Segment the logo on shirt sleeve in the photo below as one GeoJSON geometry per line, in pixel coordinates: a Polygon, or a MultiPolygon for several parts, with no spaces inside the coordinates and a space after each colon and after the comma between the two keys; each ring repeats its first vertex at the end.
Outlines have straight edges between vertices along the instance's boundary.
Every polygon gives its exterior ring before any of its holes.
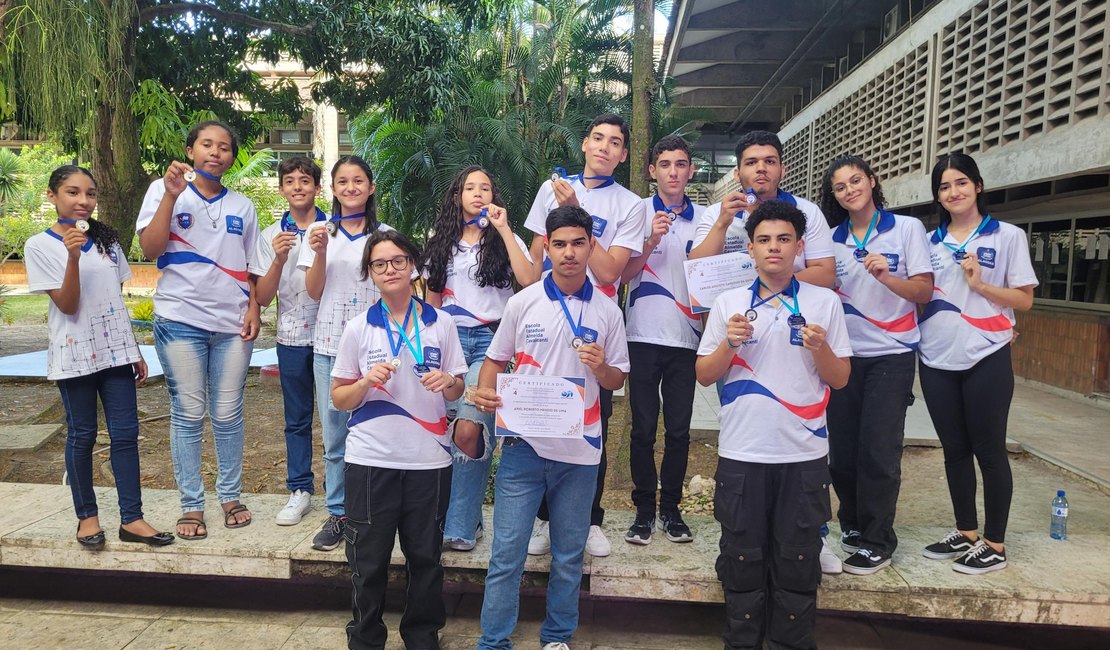
{"type": "Polygon", "coordinates": [[[977,251],[977,256],[979,264],[984,267],[992,269],[995,268],[996,250],[992,248],[984,247],[980,247],[977,251]]]}
{"type": "Polygon", "coordinates": [[[226,230],[228,234],[243,235],[243,227],[244,223],[242,217],[231,215],[226,215],[226,230]]]}
{"type": "Polygon", "coordinates": [[[193,223],[193,219],[191,213],[183,212],[175,215],[176,220],[178,225],[180,229],[186,230],[190,228],[193,223]]]}
{"type": "Polygon", "coordinates": [[[600,238],[604,232],[607,225],[607,220],[604,219],[595,215],[591,215],[593,226],[593,238],[600,238]]]}
{"type": "Polygon", "coordinates": [[[899,258],[899,254],[889,253],[881,253],[888,263],[890,273],[896,273],[898,268],[899,258]]]}

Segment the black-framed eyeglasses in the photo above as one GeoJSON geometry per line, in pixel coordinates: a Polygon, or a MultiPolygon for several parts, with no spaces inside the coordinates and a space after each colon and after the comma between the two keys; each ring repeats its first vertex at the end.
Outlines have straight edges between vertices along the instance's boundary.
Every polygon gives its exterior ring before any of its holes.
{"type": "Polygon", "coordinates": [[[409,256],[399,256],[386,260],[374,260],[370,262],[370,267],[373,273],[378,275],[383,274],[386,270],[387,264],[391,264],[395,270],[402,271],[406,269],[412,258],[409,256]]]}

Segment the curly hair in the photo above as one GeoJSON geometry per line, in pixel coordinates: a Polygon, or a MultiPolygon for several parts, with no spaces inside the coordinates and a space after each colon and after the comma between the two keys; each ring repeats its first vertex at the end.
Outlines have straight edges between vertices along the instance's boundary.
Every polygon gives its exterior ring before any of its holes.
{"type": "Polygon", "coordinates": [[[848,212],[839,202],[836,198],[832,188],[832,178],[836,171],[847,166],[855,167],[863,173],[868,178],[874,179],[875,185],[872,191],[872,199],[877,209],[884,209],[885,199],[879,179],[868,163],[861,156],[846,154],[835,158],[822,177],[820,192],[820,207],[830,226],[835,227],[849,217],[848,212]]]}
{"type": "MultiPolygon", "coordinates": [[[[117,232],[111,227],[95,219],[88,219],[89,229],[86,234],[94,243],[101,254],[108,255],[113,247],[120,244],[117,232]]],[[[57,194],[63,182],[74,174],[84,174],[93,182],[94,188],[97,184],[95,178],[89,170],[75,165],[63,165],[52,172],[48,181],[48,187],[52,193],[57,194]]]]}
{"type": "MultiPolygon", "coordinates": [[[[490,181],[494,205],[504,207],[504,202],[491,173],[479,165],[471,165],[460,171],[453,180],[445,195],[434,225],[434,230],[426,245],[420,265],[428,275],[428,290],[441,293],[446,287],[447,270],[459,246],[463,228],[463,213],[461,205],[461,195],[468,176],[476,171],[485,174],[490,181]]],[[[488,227],[481,234],[476,277],[479,286],[503,289],[512,286],[513,274],[510,260],[504,241],[494,228],[488,227]]]]}

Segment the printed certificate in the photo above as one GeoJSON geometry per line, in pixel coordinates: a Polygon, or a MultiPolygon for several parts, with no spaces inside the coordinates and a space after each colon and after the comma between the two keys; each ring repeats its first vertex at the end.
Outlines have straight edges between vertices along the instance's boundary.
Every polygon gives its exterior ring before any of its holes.
{"type": "Polygon", "coordinates": [[[535,375],[497,374],[497,391],[502,400],[502,406],[496,410],[496,436],[503,436],[573,438],[582,438],[584,429],[584,399],[585,379],[578,377],[555,377],[535,375]]]}
{"type": "Polygon", "coordinates": [[[684,261],[684,269],[693,313],[708,313],[716,299],[724,291],[738,287],[751,285],[758,276],[751,257],[744,252],[733,252],[697,259],[684,261]]]}

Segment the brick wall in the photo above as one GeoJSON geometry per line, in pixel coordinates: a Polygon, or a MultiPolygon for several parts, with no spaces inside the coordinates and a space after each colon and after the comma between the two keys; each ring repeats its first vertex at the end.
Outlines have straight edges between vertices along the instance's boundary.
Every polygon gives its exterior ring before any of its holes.
{"type": "Polygon", "coordinates": [[[1110,315],[1087,314],[1039,307],[1027,312],[1017,314],[1017,329],[1019,335],[1014,345],[1013,356],[1015,375],[1084,394],[1095,392],[1110,392],[1110,315]]]}

